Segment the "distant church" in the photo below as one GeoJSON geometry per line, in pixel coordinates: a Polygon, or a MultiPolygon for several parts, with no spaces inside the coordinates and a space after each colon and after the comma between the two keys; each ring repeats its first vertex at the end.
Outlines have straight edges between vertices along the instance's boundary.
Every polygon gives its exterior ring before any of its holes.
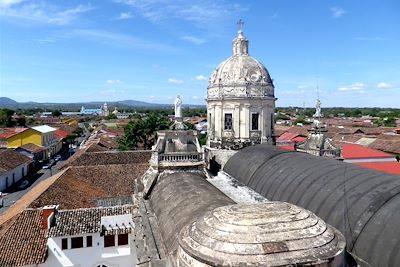
{"type": "Polygon", "coordinates": [[[239,22],[240,27],[237,36],[233,41],[233,55],[219,65],[212,74],[209,83],[207,93],[208,131],[208,145],[212,148],[217,148],[238,149],[253,144],[265,143],[274,144],[274,117],[275,101],[273,81],[264,65],[249,55],[249,42],[245,37],[242,30],[243,22],[239,22]]]}

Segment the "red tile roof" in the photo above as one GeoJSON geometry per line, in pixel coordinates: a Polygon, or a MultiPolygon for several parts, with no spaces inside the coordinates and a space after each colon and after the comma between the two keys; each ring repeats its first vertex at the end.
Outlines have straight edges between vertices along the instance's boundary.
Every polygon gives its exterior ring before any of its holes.
{"type": "Polygon", "coordinates": [[[0,139],[6,139],[22,132],[29,129],[30,128],[2,128],[4,129],[0,129],[0,139]]]}
{"type": "Polygon", "coordinates": [[[390,154],[377,150],[355,144],[343,144],[342,147],[342,155],[345,160],[348,159],[357,159],[376,158],[393,158],[394,156],[390,154]]]}
{"type": "Polygon", "coordinates": [[[285,132],[280,136],[278,137],[276,141],[279,142],[300,142],[304,141],[305,138],[296,133],[285,132]]]}
{"type": "Polygon", "coordinates": [[[6,231],[0,238],[0,266],[14,266],[37,265],[45,262],[47,255],[47,247],[46,243],[47,241],[46,236],[47,230],[42,229],[42,209],[29,209],[23,211],[6,231]]]}
{"type": "Polygon", "coordinates": [[[68,135],[69,134],[65,131],[58,129],[55,131],[55,133],[59,138],[63,138],[62,139],[67,137],[68,135]]]}
{"type": "Polygon", "coordinates": [[[354,164],[365,168],[372,169],[384,172],[391,174],[395,174],[400,175],[400,163],[395,161],[393,162],[372,162],[354,163],[354,164]]]}
{"type": "Polygon", "coordinates": [[[282,146],[278,146],[276,147],[284,150],[292,151],[295,151],[294,146],[295,145],[284,145],[282,146]]]}

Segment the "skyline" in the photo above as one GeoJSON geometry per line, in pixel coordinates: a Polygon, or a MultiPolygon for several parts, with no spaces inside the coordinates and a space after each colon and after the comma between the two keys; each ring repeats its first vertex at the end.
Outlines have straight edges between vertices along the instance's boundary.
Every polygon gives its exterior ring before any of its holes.
{"type": "Polygon", "coordinates": [[[238,18],[244,19],[244,34],[250,41],[249,54],[264,63],[274,81],[278,106],[314,106],[317,96],[316,89],[318,85],[322,107],[342,106],[347,107],[400,107],[400,59],[399,46],[400,4],[395,1],[383,1],[376,5],[376,1],[333,1],[328,3],[316,1],[299,2],[283,1],[217,1],[199,0],[188,2],[181,0],[176,1],[156,0],[120,0],[96,2],[70,1],[64,2],[17,0],[0,0],[1,41],[0,52],[0,96],[12,98],[17,101],[56,102],[116,101],[130,99],[154,103],[171,104],[176,95],[181,95],[185,104],[204,104],[208,78],[219,63],[231,56],[231,42],[236,36],[238,18]]]}

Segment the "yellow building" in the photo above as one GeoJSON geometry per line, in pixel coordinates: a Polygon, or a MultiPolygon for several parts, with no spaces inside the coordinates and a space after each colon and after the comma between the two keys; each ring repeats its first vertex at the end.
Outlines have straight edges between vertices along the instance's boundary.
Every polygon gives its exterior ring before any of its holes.
{"type": "Polygon", "coordinates": [[[56,129],[52,127],[46,125],[42,125],[29,128],[12,128],[4,129],[2,134],[0,134],[0,138],[6,141],[7,145],[7,148],[17,148],[27,144],[34,144],[38,146],[42,147],[46,150],[45,157],[46,158],[58,152],[60,146],[58,146],[59,141],[55,133],[56,129]]]}
{"type": "Polygon", "coordinates": [[[78,124],[80,122],[76,119],[70,118],[72,119],[67,119],[62,121],[64,122],[62,123],[70,125],[74,124],[78,124]]]}

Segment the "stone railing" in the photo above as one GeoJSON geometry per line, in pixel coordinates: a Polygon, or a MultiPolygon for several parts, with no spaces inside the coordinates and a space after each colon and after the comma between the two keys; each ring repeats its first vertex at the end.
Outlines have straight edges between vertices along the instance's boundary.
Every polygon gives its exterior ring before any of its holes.
{"type": "Polygon", "coordinates": [[[202,159],[202,153],[170,153],[168,154],[159,154],[158,156],[158,160],[159,162],[163,161],[172,162],[177,162],[190,161],[194,162],[201,161],[202,159]]]}

